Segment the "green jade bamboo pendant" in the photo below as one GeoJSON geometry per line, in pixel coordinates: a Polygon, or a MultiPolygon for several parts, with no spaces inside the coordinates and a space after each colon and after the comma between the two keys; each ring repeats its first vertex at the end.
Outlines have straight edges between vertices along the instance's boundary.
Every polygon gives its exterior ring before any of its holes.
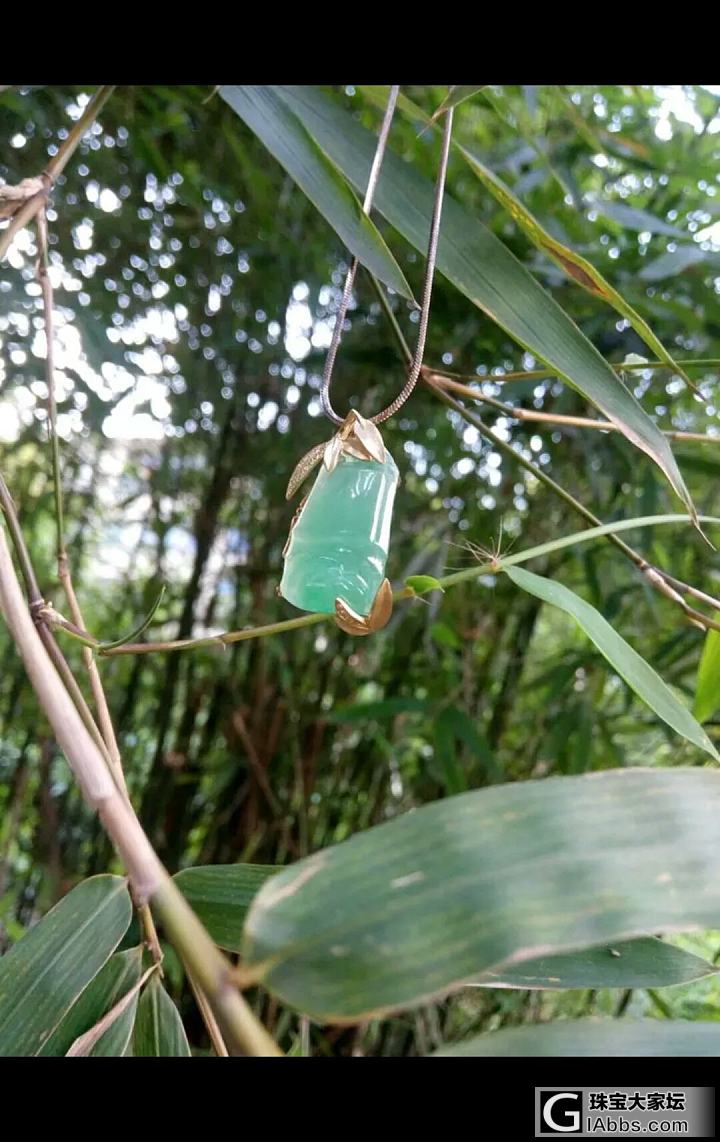
{"type": "Polygon", "coordinates": [[[310,492],[294,517],[284,554],[284,570],[278,593],[298,609],[333,614],[339,627],[347,633],[364,636],[385,626],[392,612],[392,590],[384,574],[390,539],[393,505],[399,477],[397,466],[385,448],[378,428],[353,410],[329,443],[317,446],[299,462],[289,482],[287,495],[289,499],[322,459],[323,465],[310,492]]]}

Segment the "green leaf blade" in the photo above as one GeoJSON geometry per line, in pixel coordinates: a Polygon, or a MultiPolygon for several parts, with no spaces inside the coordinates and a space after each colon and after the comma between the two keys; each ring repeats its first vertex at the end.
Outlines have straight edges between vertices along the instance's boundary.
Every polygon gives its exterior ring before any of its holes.
{"type": "Polygon", "coordinates": [[[476,94],[483,90],[486,85],[473,86],[465,85],[450,86],[448,94],[436,110],[432,117],[432,121],[434,121],[447,111],[456,107],[476,94]]]}
{"type": "Polygon", "coordinates": [[[707,721],[720,708],[720,631],[710,629],[707,633],[699,666],[694,709],[694,715],[700,723],[707,721]]]}
{"type": "Polygon", "coordinates": [[[363,211],[360,203],[343,177],[291,111],[269,87],[249,86],[241,87],[225,86],[220,88],[220,95],[244,121],[285,169],[329,223],[350,251],[378,278],[401,295],[412,301],[413,295],[405,277],[374,223],[363,211]]]}
{"type": "Polygon", "coordinates": [[[719,969],[701,958],[655,938],[643,938],[630,941],[619,941],[613,946],[607,945],[528,961],[487,975],[476,981],[475,986],[541,990],[624,988],[656,988],[688,983],[717,973],[719,969]]]}
{"type": "Polygon", "coordinates": [[[528,1056],[577,1057],[597,1056],[604,1057],[680,1057],[684,1056],[707,1057],[720,1057],[720,1024],[711,1022],[644,1020],[601,1020],[585,1019],[563,1021],[542,1025],[509,1028],[479,1036],[466,1042],[445,1047],[434,1053],[434,1057],[523,1057],[528,1056]]]}
{"type": "Polygon", "coordinates": [[[125,879],[115,876],[97,876],[84,881],[69,893],[0,960],[0,1057],[37,1055],[79,996],[113,953],[131,922],[132,906],[125,879]]]}
{"type": "Polygon", "coordinates": [[[239,951],[242,944],[243,925],[247,911],[256,894],[268,878],[279,871],[273,866],[238,865],[197,866],[185,869],[175,875],[174,880],[214,941],[222,948],[228,951],[239,951]]]}
{"type": "Polygon", "coordinates": [[[153,975],[141,996],[137,1006],[132,1047],[134,1057],[190,1057],[191,1053],[185,1032],[177,1008],[157,978],[153,975]]]}
{"type": "Polygon", "coordinates": [[[499,785],[435,802],[324,850],[277,873],[259,892],[247,914],[243,952],[251,973],[282,1000],[312,1016],[330,1022],[355,1022],[392,1010],[415,1005],[481,978],[544,957],[665,932],[714,927],[720,907],[720,884],[715,873],[720,855],[720,773],[709,768],[628,769],[499,785]]]}
{"type": "Polygon", "coordinates": [[[595,608],[561,584],[519,568],[505,568],[505,572],[516,585],[547,603],[556,606],[571,616],[629,686],[661,719],[689,741],[712,756],[716,761],[720,759],[714,746],[694,717],[647,662],[622,638],[595,608]]]}
{"type": "MultiPolygon", "coordinates": [[[[138,947],[112,956],[81,994],[66,1016],[43,1046],[39,1053],[43,1056],[65,1056],[75,1041],[90,1030],[120,1000],[139,982],[142,968],[142,949],[138,947]]],[[[137,1000],[131,1001],[128,1008],[102,1036],[90,1052],[93,1056],[120,1057],[127,1046],[132,1030],[137,1000]]]]}

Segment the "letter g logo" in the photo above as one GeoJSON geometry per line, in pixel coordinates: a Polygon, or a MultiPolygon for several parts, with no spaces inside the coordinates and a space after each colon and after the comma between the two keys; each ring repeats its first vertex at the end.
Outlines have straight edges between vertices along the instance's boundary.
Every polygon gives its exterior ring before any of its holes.
{"type": "Polygon", "coordinates": [[[542,1123],[540,1128],[542,1133],[579,1133],[581,1129],[580,1121],[581,1115],[581,1092],[560,1091],[562,1092],[541,1092],[540,1098],[542,1123]]]}

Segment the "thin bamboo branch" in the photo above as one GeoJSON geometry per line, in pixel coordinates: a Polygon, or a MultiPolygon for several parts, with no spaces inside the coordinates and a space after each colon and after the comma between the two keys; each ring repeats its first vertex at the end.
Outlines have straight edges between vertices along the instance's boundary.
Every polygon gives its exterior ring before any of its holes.
{"type": "MultiPolygon", "coordinates": [[[[539,380],[557,378],[558,374],[557,370],[546,368],[542,369],[510,371],[500,374],[489,374],[482,376],[457,373],[446,370],[435,370],[443,375],[460,380],[484,381],[494,383],[503,383],[507,381],[522,380],[539,380]]],[[[606,362],[611,369],[619,373],[627,371],[641,371],[647,369],[673,371],[671,366],[666,362],[657,360],[649,360],[642,362],[606,362]]],[[[676,364],[684,368],[691,367],[720,368],[720,358],[696,358],[690,359],[677,360],[676,364]]]]}
{"type": "MultiPolygon", "coordinates": [[[[48,242],[46,210],[43,203],[37,217],[38,257],[37,271],[41,289],[46,340],[45,366],[48,395],[48,428],[51,449],[56,521],[56,547],[58,576],[68,602],[74,622],[81,629],[85,624],[73,583],[65,541],[63,501],[57,419],[54,360],[54,294],[49,272],[48,242]]],[[[95,704],[98,726],[107,762],[122,794],[129,803],[129,795],[120,752],[106,696],[95,657],[90,649],[83,647],[83,662],[88,673],[95,704]]],[[[135,902],[146,944],[161,975],[163,954],[151,911],[146,902],[138,897],[135,902]]],[[[68,671],[63,671],[67,683],[68,671]]]]}
{"type": "MultiPolygon", "coordinates": [[[[600,524],[580,532],[558,538],[506,557],[498,557],[436,580],[437,587],[443,589],[472,580],[481,575],[498,573],[506,567],[520,564],[564,548],[627,530],[636,530],[646,526],[674,523],[692,523],[691,516],[668,514],[623,520],[608,524],[600,524]]],[[[333,619],[332,614],[314,613],[294,619],[240,631],[229,632],[204,638],[140,643],[135,646],[126,645],[115,650],[106,652],[107,657],[122,653],[142,654],[147,653],[190,650],[215,646],[226,647],[236,641],[267,637],[303,627],[310,627],[333,619]]],[[[404,586],[394,591],[392,599],[396,602],[410,599],[424,593],[404,586]]],[[[713,609],[720,610],[720,601],[697,591],[713,609]]],[[[700,523],[720,524],[720,517],[699,516],[700,523]]],[[[706,625],[720,630],[720,624],[703,616],[706,625]]],[[[695,589],[674,580],[686,593],[694,593],[695,589]]]]}
{"type": "Polygon", "coordinates": [[[25,227],[45,205],[49,191],[57,177],[64,169],[87,131],[114,90],[115,85],[105,85],[99,89],[90,101],[85,111],[70,131],[41,176],[44,186],[43,190],[27,200],[11,219],[9,225],[0,235],[0,260],[5,256],[17,232],[25,227]]]}
{"type": "MultiPolygon", "coordinates": [[[[467,409],[426,376],[425,380],[428,387],[439,399],[477,429],[496,449],[503,452],[561,498],[587,521],[597,526],[601,526],[601,521],[570,493],[539,467],[514,450],[509,444],[502,440],[478,417],[467,409]]],[[[720,623],[688,605],[684,599],[665,577],[661,570],[652,566],[637,552],[612,532],[608,532],[607,537],[636,567],[643,575],[648,583],[678,606],[692,624],[702,629],[720,629],[720,623]]],[[[688,585],[683,584],[686,593],[691,593],[688,585]]]]}
{"type": "Polygon", "coordinates": [[[0,473],[0,506],[12,539],[25,584],[30,611],[36,623],[40,638],[56,669],[62,678],[88,731],[110,766],[110,759],[102,737],[95,723],[90,710],[69,666],[61,652],[46,622],[48,607],[42,596],[19,523],[13,500],[3,478],[0,473]]]}
{"type": "MultiPolygon", "coordinates": [[[[506,406],[501,402],[484,394],[479,390],[457,381],[437,372],[427,372],[426,377],[439,387],[488,405],[494,408],[509,418],[525,422],[533,422],[614,432],[620,432],[619,427],[612,422],[562,414],[549,413],[517,407],[506,406]]],[[[676,430],[670,430],[662,432],[668,439],[720,444],[720,434],[714,435],[676,430]]]]}
{"type": "Polygon", "coordinates": [[[196,982],[190,970],[185,966],[189,982],[199,1010],[209,1036],[215,1055],[219,1057],[228,1057],[229,1053],[218,1024],[203,992],[196,982]]]}

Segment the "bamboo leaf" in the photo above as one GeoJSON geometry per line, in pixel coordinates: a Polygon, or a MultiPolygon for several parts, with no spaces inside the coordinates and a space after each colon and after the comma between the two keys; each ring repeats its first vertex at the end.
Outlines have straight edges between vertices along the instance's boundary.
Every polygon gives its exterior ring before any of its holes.
{"type": "Polygon", "coordinates": [[[669,931],[713,927],[720,910],[720,885],[716,873],[720,852],[720,772],[703,768],[628,769],[499,785],[434,802],[321,851],[277,873],[261,888],[247,915],[243,955],[249,974],[290,1005],[327,1022],[356,1022],[386,1011],[422,1003],[453,988],[538,958],[669,931]]]}
{"type": "Polygon", "coordinates": [[[343,177],[287,105],[268,87],[239,87],[225,86],[220,89],[221,96],[244,121],[285,169],[329,223],[349,250],[377,277],[404,297],[413,300],[412,293],[406,279],[374,223],[363,213],[361,204],[343,177]]]}
{"type": "Polygon", "coordinates": [[[458,105],[483,90],[486,85],[478,86],[451,86],[447,95],[434,113],[431,122],[437,120],[442,114],[458,105]]]}
{"type": "Polygon", "coordinates": [[[68,1051],[66,1057],[86,1057],[97,1054],[122,1056],[128,1044],[136,1012],[138,992],[152,973],[158,969],[154,963],[111,1008],[87,1031],[75,1040],[68,1051]],[[107,1049],[107,1040],[112,1040],[113,1046],[112,1051],[107,1049]]]}
{"type": "MultiPolygon", "coordinates": [[[[464,158],[474,172],[531,240],[534,245],[553,260],[573,280],[588,292],[602,299],[630,322],[638,334],[653,352],[683,378],[692,389],[696,387],[682,368],[674,359],[644,319],[589,261],[549,234],[511,189],[470,150],[456,142],[455,148],[464,158]]],[[[414,118],[429,124],[430,120],[419,107],[404,97],[399,107],[414,118]]],[[[593,201],[593,207],[608,214],[618,204],[601,204],[593,201]]],[[[683,233],[666,224],[663,233],[684,237],[683,233]]],[[[659,223],[650,215],[645,215],[646,221],[659,223]]],[[[645,212],[635,211],[636,216],[645,212]]]]}
{"type": "Polygon", "coordinates": [[[125,880],[116,876],[96,876],[84,881],[69,893],[0,960],[0,1057],[37,1055],[85,988],[106,962],[122,938],[130,923],[132,907],[125,880]]]}
{"type": "Polygon", "coordinates": [[[155,974],[151,979],[138,1002],[133,1037],[133,1056],[138,1057],[189,1057],[191,1054],[187,1038],[177,1009],[155,974]]]}
{"type": "Polygon", "coordinates": [[[710,629],[707,633],[699,666],[694,709],[694,715],[700,723],[705,722],[720,708],[720,632],[710,629]]]}
{"type": "MultiPolygon", "coordinates": [[[[560,990],[573,988],[662,987],[689,982],[716,973],[719,969],[702,959],[655,938],[643,938],[574,952],[530,960],[495,973],[489,972],[474,981],[473,987],[560,990]]],[[[190,868],[177,876],[178,881],[185,880],[184,892],[218,943],[228,951],[241,951],[245,917],[258,890],[279,868],[237,865],[190,868]]]]}
{"type": "Polygon", "coordinates": [[[630,687],[661,719],[678,733],[716,759],[720,760],[713,744],[690,712],[648,663],[623,639],[594,607],[563,585],[522,569],[505,567],[506,573],[516,585],[546,602],[558,607],[575,619],[585,633],[630,687]]]}
{"type": "Polygon", "coordinates": [[[706,253],[698,246],[679,246],[673,251],[668,251],[650,262],[641,269],[638,276],[641,280],[651,282],[660,281],[679,274],[691,267],[706,260],[706,253]]]}
{"type": "Polygon", "coordinates": [[[611,988],[658,988],[686,983],[718,973],[719,969],[705,960],[655,938],[643,938],[552,956],[545,956],[506,968],[497,973],[487,973],[472,986],[538,990],[592,989],[611,988]]]}
{"type": "Polygon", "coordinates": [[[445,1047],[434,1053],[434,1057],[503,1057],[546,1056],[561,1057],[592,1056],[647,1057],[720,1056],[720,1024],[716,1022],[664,1021],[651,1019],[641,1020],[604,1020],[582,1019],[505,1029],[480,1036],[465,1042],[445,1047]]]}
{"type": "Polygon", "coordinates": [[[246,864],[193,867],[183,870],[174,877],[176,883],[206,928],[211,937],[220,947],[230,951],[237,951],[241,948],[243,927],[246,913],[255,895],[264,882],[278,870],[273,866],[258,866],[246,864]]]}
{"type": "Polygon", "coordinates": [[[438,765],[440,772],[439,776],[448,794],[455,794],[463,792],[468,788],[467,778],[455,745],[456,731],[452,707],[443,711],[436,720],[434,727],[434,758],[438,765]]]}
{"type": "Polygon", "coordinates": [[[426,699],[398,697],[378,700],[374,702],[365,702],[349,705],[339,705],[327,714],[326,720],[331,723],[339,723],[369,720],[379,720],[405,714],[428,714],[433,706],[432,702],[426,699]]]}
{"type": "Polygon", "coordinates": [[[606,200],[596,196],[591,199],[589,204],[593,209],[606,218],[617,223],[623,227],[634,231],[661,234],[685,240],[689,237],[688,233],[642,209],[630,206],[624,203],[606,200]]]}
{"type": "MultiPolygon", "coordinates": [[[[142,947],[137,947],[112,956],[78,998],[74,1005],[43,1046],[39,1054],[46,1056],[66,1056],[74,1043],[94,1027],[112,1007],[130,993],[140,980],[142,967],[142,947]]],[[[93,1044],[89,1053],[95,1056],[122,1056],[130,1038],[134,1021],[136,1004],[131,999],[123,1018],[119,1019],[93,1044]]]]}
{"type": "Polygon", "coordinates": [[[465,745],[474,759],[481,763],[486,773],[496,776],[496,763],[487,741],[480,735],[474,723],[465,711],[456,706],[451,705],[444,708],[434,722],[434,740],[435,756],[440,765],[444,783],[449,794],[462,792],[468,787],[466,775],[462,767],[457,744],[459,742],[465,745]]]}
{"type": "MultiPolygon", "coordinates": [[[[653,458],[695,517],[695,509],[666,439],[627,388],[563,310],[494,234],[448,196],[445,201],[437,267],[456,287],[522,345],[543,360],[612,420],[629,439],[653,458]]],[[[354,187],[365,187],[375,147],[374,137],[335,102],[310,86],[273,87],[354,187]]],[[[420,252],[426,250],[434,193],[434,185],[388,149],[375,199],[378,211],[420,252]]]]}

